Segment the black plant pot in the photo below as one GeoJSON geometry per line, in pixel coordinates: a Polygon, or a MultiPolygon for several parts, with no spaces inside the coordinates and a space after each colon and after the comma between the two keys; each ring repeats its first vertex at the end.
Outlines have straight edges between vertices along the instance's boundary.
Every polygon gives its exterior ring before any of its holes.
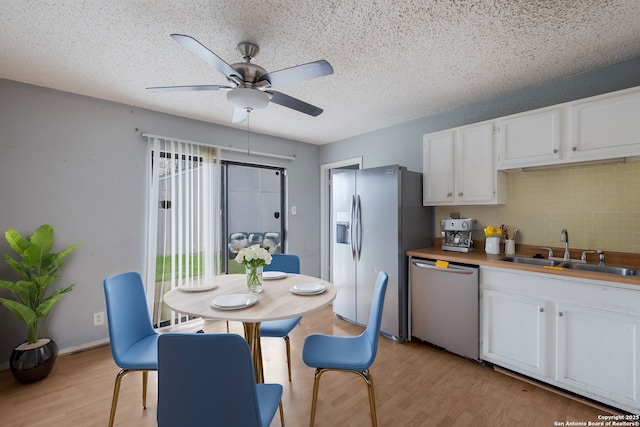
{"type": "Polygon", "coordinates": [[[10,359],[10,368],[12,373],[17,380],[22,383],[30,383],[42,380],[49,375],[55,363],[57,357],[58,351],[57,345],[53,340],[49,340],[48,342],[40,346],[31,349],[21,350],[17,348],[13,350],[10,359]]]}

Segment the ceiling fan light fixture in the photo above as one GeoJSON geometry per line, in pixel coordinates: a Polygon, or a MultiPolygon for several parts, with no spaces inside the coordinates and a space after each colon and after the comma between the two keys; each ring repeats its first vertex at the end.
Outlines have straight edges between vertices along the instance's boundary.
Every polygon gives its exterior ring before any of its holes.
{"type": "Polygon", "coordinates": [[[269,103],[270,98],[268,94],[257,89],[243,88],[237,88],[227,92],[227,99],[235,108],[239,108],[249,112],[260,109],[266,108],[269,103]]]}

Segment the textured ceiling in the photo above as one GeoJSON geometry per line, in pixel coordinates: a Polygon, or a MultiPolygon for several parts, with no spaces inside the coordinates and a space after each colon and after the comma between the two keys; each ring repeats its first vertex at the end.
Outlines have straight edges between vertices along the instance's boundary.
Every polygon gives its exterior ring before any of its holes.
{"type": "Polygon", "coordinates": [[[234,0],[183,0],[179,1],[125,0],[2,0],[0,23],[0,77],[244,129],[246,124],[231,125],[232,107],[227,103],[225,92],[152,93],[144,89],[150,86],[227,84],[225,77],[169,37],[171,33],[183,33],[195,38],[230,64],[242,60],[235,46],[243,40],[259,44],[260,52],[254,61],[270,72],[323,58],[333,65],[335,74],[283,87],[278,90],[324,109],[324,114],[314,118],[274,104],[251,114],[251,131],[322,144],[397,124],[479,100],[628,59],[640,54],[640,0],[391,0],[259,0],[251,3],[234,0]]]}

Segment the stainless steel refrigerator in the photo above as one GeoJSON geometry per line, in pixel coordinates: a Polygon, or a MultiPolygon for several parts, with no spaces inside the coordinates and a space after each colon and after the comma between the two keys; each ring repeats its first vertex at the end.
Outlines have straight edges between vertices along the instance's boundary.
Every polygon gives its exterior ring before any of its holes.
{"type": "Polygon", "coordinates": [[[333,307],[335,314],[342,318],[360,325],[367,325],[376,276],[379,271],[385,271],[389,277],[383,312],[381,331],[385,335],[399,342],[406,340],[408,331],[408,260],[405,250],[433,246],[434,228],[433,207],[422,207],[422,173],[408,171],[403,167],[394,165],[369,169],[336,171],[332,174],[331,279],[338,292],[333,307]]]}

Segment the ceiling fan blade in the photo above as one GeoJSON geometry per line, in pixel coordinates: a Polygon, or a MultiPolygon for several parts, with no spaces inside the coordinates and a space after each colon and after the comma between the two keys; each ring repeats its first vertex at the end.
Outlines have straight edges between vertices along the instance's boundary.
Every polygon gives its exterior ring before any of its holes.
{"type": "Polygon", "coordinates": [[[171,34],[170,36],[177,42],[215,68],[228,78],[239,83],[238,80],[242,83],[242,76],[230,65],[195,39],[189,36],[180,34],[171,34]]]}
{"type": "Polygon", "coordinates": [[[149,87],[145,89],[154,92],[166,92],[189,91],[207,91],[228,90],[233,89],[232,87],[219,85],[197,85],[193,86],[179,86],[157,87],[149,87]]]}
{"type": "Polygon", "coordinates": [[[239,108],[234,108],[232,119],[232,123],[239,123],[244,122],[247,118],[248,113],[243,109],[239,108]]]}
{"type": "Polygon", "coordinates": [[[267,91],[273,95],[269,102],[278,104],[285,107],[290,108],[315,117],[319,115],[323,112],[323,109],[317,107],[285,94],[275,91],[267,91]]]}
{"type": "Polygon", "coordinates": [[[328,75],[333,74],[333,68],[327,61],[323,60],[317,61],[288,68],[268,73],[260,77],[258,81],[267,80],[270,84],[270,86],[274,88],[307,80],[328,75]]]}

